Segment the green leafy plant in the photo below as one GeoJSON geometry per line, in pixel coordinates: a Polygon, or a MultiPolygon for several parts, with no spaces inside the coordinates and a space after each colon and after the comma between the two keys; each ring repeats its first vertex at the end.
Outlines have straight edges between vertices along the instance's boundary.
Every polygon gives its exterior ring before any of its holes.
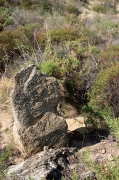
{"type": "Polygon", "coordinates": [[[109,116],[105,116],[104,119],[105,121],[108,125],[112,134],[114,134],[116,137],[118,141],[119,138],[119,118],[118,117],[116,118],[112,118],[112,117],[108,115],[109,116]]]}
{"type": "Polygon", "coordinates": [[[58,68],[56,63],[52,61],[48,61],[48,63],[46,60],[45,62],[41,64],[40,68],[42,72],[45,72],[52,76],[57,77],[57,75],[56,75],[58,72],[58,68]]]}
{"type": "Polygon", "coordinates": [[[99,114],[100,118],[104,120],[104,117],[108,115],[109,115],[112,117],[117,117],[119,116],[118,105],[119,101],[118,103],[119,92],[118,94],[119,82],[119,63],[114,66],[112,66],[106,69],[101,71],[98,75],[97,79],[94,83],[92,87],[92,89],[89,95],[90,95],[90,100],[88,104],[88,108],[91,108],[93,112],[99,114]]]}
{"type": "Polygon", "coordinates": [[[11,155],[11,148],[9,147],[4,153],[0,154],[0,180],[4,180],[2,179],[6,178],[6,174],[8,166],[6,165],[7,163],[7,161],[11,155]]]}

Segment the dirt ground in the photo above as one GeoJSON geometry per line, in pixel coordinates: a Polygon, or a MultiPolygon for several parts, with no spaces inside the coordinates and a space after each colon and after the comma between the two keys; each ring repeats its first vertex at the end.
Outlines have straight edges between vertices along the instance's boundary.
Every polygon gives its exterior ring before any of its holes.
{"type": "Polygon", "coordinates": [[[23,160],[25,156],[20,149],[16,143],[15,145],[14,138],[12,133],[13,121],[14,123],[13,117],[11,113],[5,110],[1,109],[0,110],[0,154],[2,154],[4,152],[10,147],[12,151],[12,154],[9,161],[10,161],[9,164],[11,165],[13,164],[17,164],[23,160]]]}

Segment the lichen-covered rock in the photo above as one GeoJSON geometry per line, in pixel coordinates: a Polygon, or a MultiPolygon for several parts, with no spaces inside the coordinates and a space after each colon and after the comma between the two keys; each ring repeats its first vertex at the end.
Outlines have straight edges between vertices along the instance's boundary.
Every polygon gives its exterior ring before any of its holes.
{"type": "Polygon", "coordinates": [[[17,165],[15,165],[10,167],[8,173],[9,178],[17,180],[29,180],[30,178],[36,180],[41,180],[45,179],[52,180],[50,179],[58,180],[63,178],[64,176],[65,180],[73,179],[71,178],[74,172],[76,177],[77,175],[77,179],[82,180],[86,179],[88,178],[92,180],[92,175],[91,171],[87,168],[85,164],[83,164],[78,152],[76,152],[76,149],[70,148],[62,148],[56,150],[50,149],[46,151],[41,151],[43,152],[38,153],[24,161],[17,165]]]}
{"type": "Polygon", "coordinates": [[[42,74],[37,66],[32,65],[22,70],[16,74],[15,79],[15,83],[14,88],[11,94],[11,103],[12,111],[14,116],[14,120],[13,133],[17,143],[22,147],[22,149],[29,153],[34,153],[43,150],[43,146],[48,146],[51,148],[55,148],[62,147],[67,145],[67,125],[65,120],[57,114],[57,111],[56,111],[58,103],[61,97],[59,84],[54,77],[50,77],[45,74],[42,74]]]}

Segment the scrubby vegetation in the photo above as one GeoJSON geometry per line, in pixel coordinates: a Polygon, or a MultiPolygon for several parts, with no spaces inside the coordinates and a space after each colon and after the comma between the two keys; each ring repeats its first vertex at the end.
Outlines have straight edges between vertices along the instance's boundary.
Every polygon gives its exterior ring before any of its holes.
{"type": "MultiPolygon", "coordinates": [[[[33,63],[38,65],[41,70],[46,73],[57,78],[64,91],[64,103],[67,98],[78,108],[79,112],[86,116],[87,124],[90,123],[95,128],[99,128],[103,120],[108,124],[110,128],[117,136],[119,138],[118,134],[119,126],[118,127],[119,117],[119,42],[113,45],[113,41],[119,37],[119,27],[118,25],[119,21],[114,21],[112,17],[118,15],[119,0],[100,1],[97,4],[94,0],[91,10],[96,13],[91,23],[87,24],[85,19],[82,18],[83,10],[87,9],[87,12],[83,15],[86,16],[91,13],[90,9],[90,1],[88,5],[86,1],[72,0],[68,1],[58,0],[11,0],[12,1],[4,0],[0,0],[0,68],[1,78],[3,74],[9,78],[19,69],[21,65],[33,63]],[[102,19],[103,15],[105,15],[103,21],[102,19]]],[[[111,179],[110,171],[105,179],[111,179]]],[[[1,104],[5,98],[3,95],[0,99],[1,104]]]]}
{"type": "Polygon", "coordinates": [[[6,174],[7,174],[9,164],[8,166],[7,163],[7,162],[12,153],[11,152],[11,147],[9,147],[6,151],[0,154],[0,180],[6,179],[7,178],[6,174]]]}

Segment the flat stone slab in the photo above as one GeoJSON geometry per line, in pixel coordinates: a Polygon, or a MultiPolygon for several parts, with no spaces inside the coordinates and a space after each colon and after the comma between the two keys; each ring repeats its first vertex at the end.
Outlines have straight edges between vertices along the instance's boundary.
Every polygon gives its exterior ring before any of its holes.
{"type": "Polygon", "coordinates": [[[66,122],[68,126],[68,130],[71,131],[77,131],[81,133],[82,134],[86,133],[87,131],[86,124],[85,126],[84,118],[82,117],[74,117],[76,118],[66,119],[66,122]]]}

